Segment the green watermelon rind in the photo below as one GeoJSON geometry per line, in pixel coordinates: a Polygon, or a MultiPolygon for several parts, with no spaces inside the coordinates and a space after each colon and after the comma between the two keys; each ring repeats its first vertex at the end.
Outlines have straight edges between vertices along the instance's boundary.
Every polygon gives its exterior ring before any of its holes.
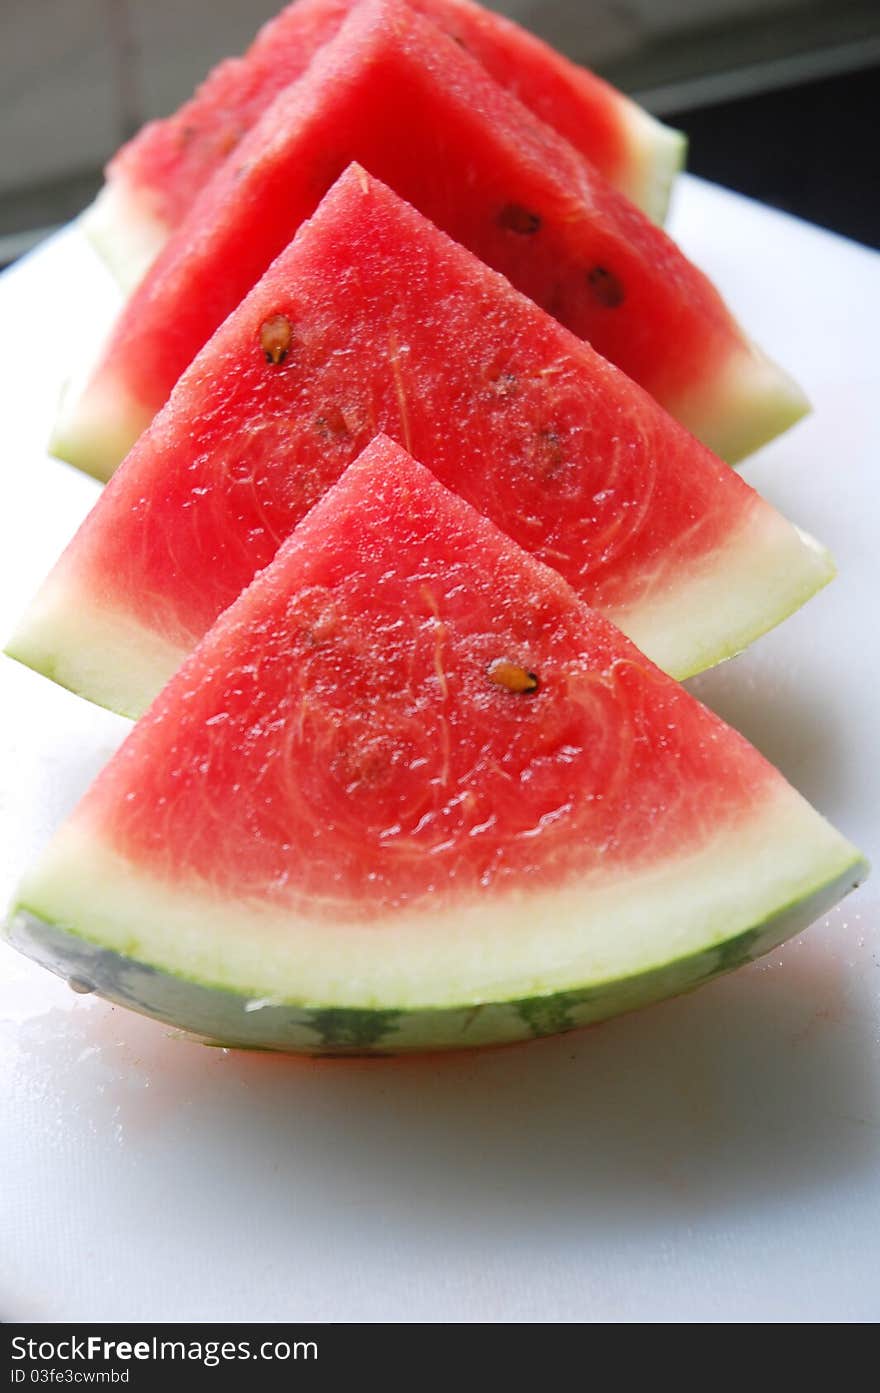
{"type": "Polygon", "coordinates": [[[108,1000],[218,1045],[313,1054],[390,1054],[493,1046],[563,1033],[688,992],[763,955],[822,916],[860,882],[860,865],[854,861],[831,882],[826,882],[763,921],[701,951],[623,979],[533,997],[412,1011],[404,1007],[347,1008],[334,1005],[260,1004],[258,999],[169,973],[96,944],[45,921],[24,906],[18,908],[7,934],[12,945],[82,990],[90,988],[108,1000]]]}
{"type": "Polygon", "coordinates": [[[76,991],[89,991],[214,1044],[312,1054],[393,1054],[498,1045],[568,1031],[687,992],[766,953],[825,914],[866,875],[868,866],[854,849],[817,818],[824,831],[816,834],[815,850],[825,861],[780,904],[724,933],[707,929],[707,942],[670,960],[648,962],[637,970],[601,980],[566,983],[546,992],[410,1007],[398,1000],[349,1005],[335,1001],[309,1003],[266,997],[264,987],[241,992],[191,973],[150,963],[139,945],[129,945],[131,955],[96,941],[78,926],[62,924],[42,907],[32,885],[12,911],[4,932],[14,947],[71,983],[76,991]]]}

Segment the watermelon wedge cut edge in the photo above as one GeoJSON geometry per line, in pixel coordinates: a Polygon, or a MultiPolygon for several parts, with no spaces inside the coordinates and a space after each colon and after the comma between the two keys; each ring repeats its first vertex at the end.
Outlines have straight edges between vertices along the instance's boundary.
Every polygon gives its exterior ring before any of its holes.
{"type": "Polygon", "coordinates": [[[167,241],[170,232],[151,209],[148,195],[132,189],[121,180],[106,182],[93,201],[80,214],[77,220],[81,230],[125,294],[129,294],[140,281],[167,241]]]}
{"type": "MultiPolygon", "coordinates": [[[[171,231],[152,208],[149,192],[131,187],[125,180],[108,180],[78,218],[79,227],[125,295],[130,294],[142,279],[168,240],[171,231]]],[[[685,134],[661,122],[633,102],[628,125],[633,161],[631,186],[623,191],[657,224],[662,225],[665,220],[675,180],[686,166],[688,142],[685,134]]]]}
{"type": "MultiPolygon", "coordinates": [[[[782,545],[773,514],[751,519],[706,569],[696,568],[687,587],[678,587],[615,617],[618,625],[638,647],[649,647],[653,661],[681,682],[733,657],[792,614],[837,575],[833,557],[821,544],[797,527],[791,527],[788,547],[782,545]],[[724,647],[719,649],[718,638],[721,631],[728,635],[724,647]]],[[[78,592],[76,580],[59,565],[37,595],[3,651],[6,655],[95,704],[132,719],[140,717],[155,694],[187,657],[189,650],[140,624],[131,614],[78,592]]]]}
{"type": "Polygon", "coordinates": [[[712,441],[712,447],[729,465],[738,466],[759,449],[787,431],[811,412],[811,403],[799,384],[754,342],[749,341],[744,352],[732,356],[724,369],[719,373],[711,391],[696,391],[667,404],[667,409],[698,439],[712,441]],[[721,435],[713,428],[716,420],[723,420],[725,424],[721,435]]]}
{"type": "MultiPolygon", "coordinates": [[[[282,88],[301,77],[322,47],[331,41],[354,4],[352,0],[303,0],[288,6],[259,31],[246,53],[216,66],[188,101],[169,117],[149,122],[111,159],[104,188],[83,215],[82,227],[124,291],[133,289],[204,186],[282,88]]],[[[412,0],[414,9],[463,47],[469,48],[491,77],[597,166],[606,178],[659,225],[665,220],[674,179],[685,163],[688,140],[594,74],[565,58],[516,23],[463,0],[412,0]]]]}
{"type": "Polygon", "coordinates": [[[14,946],[73,983],[217,1043],[309,1052],[392,1052],[500,1044],[584,1025],[693,987],[770,949],[829,909],[868,869],[858,851],[737,734],[642,657],[624,635],[389,438],[380,435],[366,448],[211,629],[154,702],[19,886],[5,933],[14,946]],[[520,688],[492,675],[506,653],[532,681],[520,688]]]}
{"type": "Polygon", "coordinates": [[[666,222],[676,179],[686,169],[688,150],[688,138],[686,133],[665,124],[637,103],[633,101],[628,121],[631,149],[638,152],[632,180],[626,187],[621,186],[621,191],[654,222],[662,227],[666,222]]]}
{"type": "Polygon", "coordinates": [[[240,908],[230,904],[223,914],[225,980],[207,980],[198,961],[196,926],[205,913],[197,896],[174,893],[79,835],[56,840],[51,861],[41,862],[38,884],[25,881],[5,931],[12,945],[73,985],[178,1027],[184,1019],[189,1033],[221,1045],[315,1053],[389,1054],[505,1044],[588,1025],[690,990],[773,949],[820,917],[868,873],[864,859],[792,789],[783,790],[737,837],[608,886],[531,896],[518,907],[505,900],[487,931],[486,906],[452,913],[448,941],[460,947],[471,931],[474,951],[495,972],[504,963],[504,978],[464,992],[436,966],[436,948],[448,938],[433,916],[426,934],[411,922],[395,932],[386,952],[376,953],[375,937],[327,925],[303,925],[303,937],[269,914],[261,925],[247,908],[252,934],[235,932],[240,908]],[[313,991],[288,999],[278,990],[280,941],[302,986],[304,942],[313,991]],[[574,925],[585,918],[608,925],[608,933],[573,957],[574,925]],[[434,955],[431,998],[401,989],[401,982],[425,980],[419,969],[419,950],[434,955]],[[341,964],[354,993],[341,1001],[331,989],[341,964]],[[520,941],[520,963],[511,944],[511,926],[525,923],[530,930],[520,941]],[[133,913],[144,932],[144,943],[133,929],[133,913]],[[789,886],[784,902],[777,900],[780,884],[789,886]],[[537,966],[561,961],[555,972],[537,966]],[[584,897],[594,900],[585,917],[584,897]]]}
{"type": "MultiPolygon", "coordinates": [[[[734,468],[803,419],[811,410],[810,402],[798,384],[754,343],[748,343],[742,352],[733,356],[710,392],[697,391],[674,402],[672,413],[699,440],[711,439],[713,451],[734,468]],[[718,439],[712,425],[717,418],[726,422],[722,438],[718,439]]],[[[153,419],[156,412],[138,402],[121,384],[92,379],[91,370],[101,365],[100,351],[66,383],[48,445],[49,453],[105,484],[153,419]]]]}

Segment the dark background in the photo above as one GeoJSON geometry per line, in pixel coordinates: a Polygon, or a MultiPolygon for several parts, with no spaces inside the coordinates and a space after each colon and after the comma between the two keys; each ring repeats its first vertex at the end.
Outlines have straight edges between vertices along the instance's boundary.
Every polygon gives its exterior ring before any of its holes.
{"type": "Polygon", "coordinates": [[[880,68],[874,67],[700,108],[668,113],[667,119],[687,132],[689,139],[688,168],[693,172],[873,246],[880,247],[880,171],[878,167],[880,68]]]}
{"type": "MultiPolygon", "coordinates": [[[[488,7],[505,11],[578,60],[596,69],[690,136],[690,170],[870,244],[880,245],[877,96],[880,91],[880,3],[876,0],[494,0],[488,7]]],[[[81,209],[99,188],[104,160],[145,120],[175,108],[216,60],[246,47],[257,26],[279,9],[279,0],[3,0],[0,4],[0,264],[10,260],[81,209]]]]}

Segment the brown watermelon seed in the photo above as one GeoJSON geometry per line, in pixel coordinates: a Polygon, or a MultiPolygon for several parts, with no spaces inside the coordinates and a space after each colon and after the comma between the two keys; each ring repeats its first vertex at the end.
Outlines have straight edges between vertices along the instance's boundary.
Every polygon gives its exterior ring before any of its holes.
{"type": "Polygon", "coordinates": [[[538,690],[539,682],[538,675],[520,665],[511,662],[505,659],[496,659],[489,666],[487,670],[490,681],[514,693],[530,693],[538,690]]]}
{"type": "Polygon", "coordinates": [[[595,266],[588,273],[587,277],[588,283],[596,299],[604,306],[608,308],[615,308],[622,304],[625,298],[625,293],[621,282],[615,274],[602,266],[595,266]]]}
{"type": "Polygon", "coordinates": [[[289,320],[283,314],[277,314],[264,321],[260,329],[260,344],[266,359],[267,363],[277,366],[281,364],[287,355],[292,337],[292,328],[289,320]]]}
{"type": "Polygon", "coordinates": [[[530,236],[536,234],[541,226],[541,216],[516,203],[509,203],[502,208],[497,217],[498,224],[504,229],[523,236],[530,236]]]}

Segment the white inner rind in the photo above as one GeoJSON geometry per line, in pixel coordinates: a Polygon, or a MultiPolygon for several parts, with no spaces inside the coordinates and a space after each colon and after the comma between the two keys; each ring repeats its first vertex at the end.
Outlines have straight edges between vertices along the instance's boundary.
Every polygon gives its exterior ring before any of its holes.
{"type": "MultiPolygon", "coordinates": [[[[127,297],[139,283],[173,232],[151,209],[148,193],[133,190],[124,177],[118,176],[107,181],[93,202],[80,217],[81,227],[127,297]]],[[[676,176],[684,166],[687,142],[682,133],[665,125],[635,103],[621,97],[617,107],[626,128],[628,151],[626,178],[618,181],[619,188],[654,221],[662,225],[667,215],[672,187],[676,176]]]]}
{"type": "MultiPolygon", "coordinates": [[[[725,461],[735,464],[800,420],[809,410],[809,403],[798,385],[756,346],[748,343],[733,353],[726,366],[702,375],[676,400],[663,403],[672,414],[725,461]]],[[[86,385],[85,378],[68,388],[50,445],[52,453],[103,480],[107,481],[153,416],[105,372],[86,385]]],[[[130,289],[160,248],[167,234],[140,198],[118,180],[108,184],[82,219],[86,232],[108,259],[114,246],[113,270],[122,267],[130,289]]],[[[672,181],[683,157],[683,138],[633,104],[627,119],[633,166],[631,195],[658,221],[662,221],[672,181]]]]}
{"type": "Polygon", "coordinates": [[[828,550],[762,502],[753,508],[744,526],[723,545],[670,577],[662,577],[654,590],[647,590],[634,605],[608,613],[617,626],[661,668],[681,681],[739,652],[802,605],[835,576],[834,562],[828,550]]]}
{"type": "MultiPolygon", "coordinates": [[[[106,368],[100,367],[106,350],[108,324],[98,338],[85,331],[73,372],[63,392],[49,442],[49,452],[105,483],[152,420],[153,412],[134,399],[106,368]]],[[[132,193],[123,180],[108,181],[92,205],[81,216],[79,225],[114,275],[125,295],[133,290],[167,239],[167,229],[149,211],[147,197],[132,193]]],[[[123,309],[124,299],[119,297],[117,309],[123,309]]]]}
{"type": "Polygon", "coordinates": [[[102,344],[97,355],[72,377],[65,386],[49,444],[50,453],[103,482],[107,482],[151,421],[153,413],[139,403],[104,370],[90,381],[92,371],[97,367],[104,348],[102,344]]]}
{"type": "Polygon", "coordinates": [[[729,464],[735,464],[789,428],[810,411],[809,401],[795,381],[753,343],[732,354],[725,368],[698,379],[690,390],[677,400],[666,405],[671,414],[729,464]]]}
{"type": "Polygon", "coordinates": [[[94,201],[80,217],[80,226],[127,296],[136,287],[168,239],[169,229],[150,209],[147,194],[137,195],[123,178],[111,178],[103,187],[94,201]]]}
{"type": "Polygon", "coordinates": [[[43,585],[6,646],[6,654],[70,690],[118,714],[135,718],[141,715],[187,655],[187,650],[176,646],[121,611],[101,606],[94,597],[86,595],[71,577],[63,558],[43,585]]]}
{"type": "Polygon", "coordinates": [[[74,820],[64,826],[40,862],[20,886],[17,906],[85,939],[172,974],[212,986],[292,1004],[415,1009],[508,1000],[611,983],[716,946],[813,894],[852,868],[854,882],[863,866],[855,849],[781,779],[758,810],[697,848],[645,869],[600,870],[560,888],[502,893],[488,891],[477,899],[442,898],[431,912],[400,911],[363,923],[345,922],[343,903],[311,918],[253,901],[236,901],[228,889],[193,883],[171,885],[124,859],[74,820]]]}
{"type": "Polygon", "coordinates": [[[666,221],[674,180],[684,166],[687,152],[687,138],[683,133],[662,123],[634,102],[620,103],[621,113],[625,110],[629,157],[626,180],[618,180],[618,188],[653,221],[661,225],[666,221]]]}
{"type": "MultiPolygon", "coordinates": [[[[733,655],[794,611],[834,576],[834,564],[828,552],[766,505],[758,501],[743,526],[727,543],[686,568],[658,570],[658,581],[633,604],[606,613],[659,667],[681,681],[733,655]]],[[[93,594],[78,580],[75,566],[62,560],[41,588],[5,650],[12,657],[98,704],[132,718],[141,715],[189,652],[93,594]]]]}

